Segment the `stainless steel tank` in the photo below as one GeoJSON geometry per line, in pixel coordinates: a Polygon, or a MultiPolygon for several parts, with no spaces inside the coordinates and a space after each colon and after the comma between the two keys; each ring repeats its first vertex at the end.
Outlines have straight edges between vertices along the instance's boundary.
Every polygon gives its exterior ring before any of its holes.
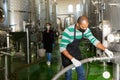
{"type": "Polygon", "coordinates": [[[36,19],[38,19],[39,17],[40,23],[40,27],[41,29],[39,30],[43,30],[44,27],[47,22],[48,24],[48,22],[52,24],[52,27],[56,27],[57,25],[57,24],[56,20],[57,22],[56,18],[57,20],[56,15],[56,1],[54,0],[36,0],[35,4],[36,6],[36,15],[37,13],[36,17],[37,15],[36,19]]]}
{"type": "Polygon", "coordinates": [[[8,27],[9,26],[8,19],[9,19],[8,16],[8,5],[7,0],[0,0],[0,25],[1,29],[3,27],[8,27]]]}
{"type": "Polygon", "coordinates": [[[52,0],[51,3],[51,10],[52,8],[50,15],[51,13],[51,18],[52,28],[53,26],[54,30],[57,30],[58,26],[57,28],[57,19],[56,15],[57,17],[56,12],[56,4],[57,6],[56,0],[52,0]]]}
{"type": "Polygon", "coordinates": [[[79,14],[80,16],[83,15],[88,15],[89,11],[90,0],[80,0],[80,4],[79,2],[80,6],[79,14]]]}
{"type": "Polygon", "coordinates": [[[120,21],[119,23],[120,19],[120,0],[101,0],[101,4],[104,4],[101,6],[104,6],[104,8],[102,7],[100,8],[104,10],[103,11],[101,14],[104,14],[102,16],[103,18],[102,25],[103,37],[104,35],[103,40],[103,44],[104,42],[106,46],[107,44],[106,48],[107,47],[113,51],[115,51],[119,52],[120,45],[119,47],[120,44],[119,39],[120,39],[117,35],[117,40],[118,38],[117,42],[115,42],[116,40],[116,35],[115,34],[119,35],[118,34],[120,29],[120,21]],[[110,23],[108,25],[103,22],[106,21],[110,23]],[[114,34],[112,36],[109,34],[114,34]],[[106,26],[109,26],[107,29],[106,26]],[[113,37],[115,37],[114,41],[113,38],[113,37]],[[107,31],[108,34],[106,34],[107,31]],[[107,39],[105,38],[108,37],[107,39]],[[114,42],[111,42],[112,41],[114,42]]]}
{"type": "MultiPolygon", "coordinates": [[[[95,22],[96,26],[95,24],[94,27],[99,27],[100,30],[101,28],[102,34],[102,42],[106,48],[107,46],[107,48],[115,53],[113,54],[118,56],[116,57],[120,57],[120,31],[119,32],[120,28],[120,21],[119,23],[120,19],[120,0],[90,0],[92,4],[90,8],[89,6],[89,10],[91,10],[90,13],[96,13],[93,15],[97,17],[96,18],[92,17],[93,16],[89,14],[88,16],[90,16],[91,24],[94,24],[94,19],[98,22],[95,22]],[[91,12],[92,11],[94,12],[91,12]]],[[[114,63],[113,70],[113,79],[116,80],[120,80],[120,58],[115,58],[115,61],[112,62],[114,63]]],[[[86,0],[82,0],[84,1],[86,0]]]]}
{"type": "Polygon", "coordinates": [[[57,32],[58,30],[61,34],[64,29],[63,27],[62,29],[62,23],[61,18],[57,17],[57,27],[58,29],[57,32]]]}
{"type": "Polygon", "coordinates": [[[43,30],[44,26],[44,25],[46,22],[46,0],[38,0],[38,4],[36,1],[36,7],[40,9],[38,10],[37,11],[37,16],[39,17],[40,21],[40,30],[43,30]]]}
{"type": "Polygon", "coordinates": [[[103,16],[105,20],[109,20],[111,24],[112,29],[115,30],[120,30],[120,21],[119,23],[120,19],[120,0],[104,0],[105,6],[104,15],[103,16]]]}
{"type": "Polygon", "coordinates": [[[35,14],[36,18],[35,16],[36,20],[39,20],[40,19],[41,7],[41,3],[44,3],[40,1],[43,1],[41,0],[35,0],[35,12],[36,16],[35,14]]]}
{"type": "Polygon", "coordinates": [[[64,27],[68,27],[70,25],[74,24],[74,17],[72,15],[68,15],[68,17],[65,17],[64,22],[64,27]]]}
{"type": "Polygon", "coordinates": [[[98,5],[100,0],[80,0],[79,3],[80,10],[77,12],[77,17],[84,15],[88,16],[89,20],[89,23],[90,27],[93,27],[98,25],[99,21],[98,18],[99,20],[99,8],[98,10],[99,6],[98,5]],[[97,1],[97,2],[96,3],[96,1],[97,1]],[[95,2],[95,3],[94,4],[94,2],[95,2]],[[97,7],[96,8],[96,6],[97,6],[97,7]]]}
{"type": "Polygon", "coordinates": [[[31,6],[30,0],[8,0],[8,4],[9,10],[8,8],[9,12],[9,17],[10,21],[9,19],[10,27],[12,28],[12,32],[24,32],[25,31],[25,27],[24,22],[28,22],[26,21],[30,20],[31,14],[31,8],[30,10],[31,6]]]}

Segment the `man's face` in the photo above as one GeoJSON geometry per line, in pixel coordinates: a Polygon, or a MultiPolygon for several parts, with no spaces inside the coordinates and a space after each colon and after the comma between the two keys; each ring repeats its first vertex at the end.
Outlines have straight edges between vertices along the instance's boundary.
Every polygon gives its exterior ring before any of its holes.
{"type": "Polygon", "coordinates": [[[87,29],[89,24],[87,20],[83,20],[81,24],[78,24],[81,26],[79,27],[85,30],[87,29]]]}

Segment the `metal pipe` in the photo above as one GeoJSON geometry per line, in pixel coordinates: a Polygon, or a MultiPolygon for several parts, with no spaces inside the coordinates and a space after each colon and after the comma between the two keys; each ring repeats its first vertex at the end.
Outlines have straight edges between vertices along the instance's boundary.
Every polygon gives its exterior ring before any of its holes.
{"type": "Polygon", "coordinates": [[[2,51],[0,51],[0,53],[1,53],[8,56],[12,56],[10,53],[2,51]]]}
{"type": "MultiPolygon", "coordinates": [[[[4,75],[5,79],[6,80],[8,80],[8,55],[5,55],[5,77],[4,75]]],[[[7,33],[7,48],[9,49],[10,48],[9,41],[10,41],[9,38],[9,33],[7,33]]],[[[9,54],[8,52],[7,54],[9,54]]],[[[9,53],[9,50],[8,51],[9,53]]],[[[4,52],[4,54],[5,54],[5,53],[4,52]]]]}
{"type": "MultiPolygon", "coordinates": [[[[114,58],[104,57],[93,57],[95,58],[90,58],[84,59],[80,61],[82,65],[83,64],[89,62],[100,60],[109,60],[114,58]]],[[[56,80],[63,74],[70,69],[73,69],[71,68],[76,67],[72,64],[66,67],[55,75],[51,80],[56,80]]]]}
{"type": "Polygon", "coordinates": [[[101,2],[101,21],[103,21],[103,0],[101,2]]]}
{"type": "Polygon", "coordinates": [[[27,43],[27,64],[29,64],[31,62],[30,57],[30,46],[29,33],[29,27],[30,26],[26,25],[26,31],[27,43]]]}
{"type": "MultiPolygon", "coordinates": [[[[11,53],[0,51],[0,54],[1,52],[4,56],[5,54],[5,69],[4,76],[5,80],[8,80],[8,57],[13,55],[9,54],[11,53]]],[[[6,40],[9,41],[9,39],[6,40]]],[[[9,45],[8,44],[8,46],[9,46],[9,45]]]]}
{"type": "Polygon", "coordinates": [[[120,71],[119,73],[120,69],[120,65],[118,64],[114,64],[113,67],[113,71],[114,75],[113,73],[114,80],[119,80],[120,78],[120,74],[119,76],[120,71]]]}
{"type": "Polygon", "coordinates": [[[8,57],[9,56],[5,55],[5,69],[4,76],[5,80],[8,80],[8,57]]]}

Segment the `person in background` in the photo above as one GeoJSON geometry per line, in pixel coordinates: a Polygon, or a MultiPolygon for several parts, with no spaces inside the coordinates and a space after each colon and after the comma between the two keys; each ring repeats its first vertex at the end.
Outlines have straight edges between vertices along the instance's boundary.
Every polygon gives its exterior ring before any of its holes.
{"type": "Polygon", "coordinates": [[[45,32],[44,30],[42,37],[44,38],[42,40],[44,49],[46,49],[47,59],[47,65],[50,66],[51,64],[51,60],[52,54],[51,56],[52,52],[54,43],[54,32],[55,31],[51,30],[51,24],[50,23],[46,23],[45,28],[45,32]]]}
{"type": "MultiPolygon", "coordinates": [[[[112,52],[105,47],[101,43],[99,40],[94,37],[91,31],[88,27],[89,23],[87,16],[83,15],[85,16],[80,16],[78,19],[76,24],[72,25],[71,25],[64,30],[62,36],[62,38],[60,42],[60,50],[62,59],[62,63],[64,67],[66,67],[70,65],[71,64],[73,64],[75,67],[77,73],[78,79],[79,80],[85,80],[85,75],[83,65],[82,66],[80,60],[82,59],[81,52],[79,46],[80,46],[79,43],[81,42],[82,38],[86,38],[87,39],[96,47],[104,51],[108,57],[113,57],[113,52],[112,52]]],[[[66,80],[72,80],[72,71],[71,69],[69,70],[65,73],[65,76],[66,80]]]]}

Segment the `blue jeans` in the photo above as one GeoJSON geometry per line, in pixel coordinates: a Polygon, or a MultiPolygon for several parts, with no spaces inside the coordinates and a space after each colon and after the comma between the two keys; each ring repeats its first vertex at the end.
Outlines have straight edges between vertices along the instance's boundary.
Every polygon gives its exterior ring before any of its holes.
{"type": "Polygon", "coordinates": [[[47,61],[51,61],[51,53],[47,53],[47,61]]]}
{"type": "MultiPolygon", "coordinates": [[[[77,76],[78,80],[85,80],[85,74],[83,65],[79,66],[81,67],[76,67],[77,76]]],[[[69,70],[65,73],[65,77],[66,79],[64,80],[72,80],[72,70],[71,69],[69,70]]]]}

